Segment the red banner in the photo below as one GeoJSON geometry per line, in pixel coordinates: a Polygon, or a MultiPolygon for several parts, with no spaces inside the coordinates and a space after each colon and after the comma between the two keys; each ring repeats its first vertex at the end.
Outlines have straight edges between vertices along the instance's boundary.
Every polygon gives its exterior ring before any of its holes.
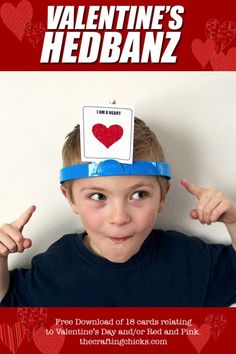
{"type": "Polygon", "coordinates": [[[236,70],[236,27],[235,4],[234,0],[227,0],[223,3],[207,1],[192,1],[182,0],[178,2],[173,0],[167,1],[140,0],[132,1],[124,0],[116,1],[87,1],[79,2],[72,0],[68,3],[62,0],[53,1],[43,0],[39,1],[29,0],[14,0],[10,2],[0,1],[0,42],[2,47],[0,59],[0,70],[69,71],[160,71],[220,71],[224,70],[229,71],[236,70]]]}
{"type": "Polygon", "coordinates": [[[119,353],[123,351],[127,353],[143,352],[148,353],[173,353],[192,354],[201,353],[210,354],[235,353],[235,330],[236,308],[120,308],[13,308],[9,309],[1,309],[0,336],[0,354],[16,353],[20,354],[33,353],[51,354],[78,353],[119,353]]]}

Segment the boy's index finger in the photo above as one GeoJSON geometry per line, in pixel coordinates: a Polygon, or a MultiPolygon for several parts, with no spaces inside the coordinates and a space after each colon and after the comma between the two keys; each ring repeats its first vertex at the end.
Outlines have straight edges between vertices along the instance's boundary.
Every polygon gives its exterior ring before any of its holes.
{"type": "Polygon", "coordinates": [[[29,208],[22,214],[21,214],[19,218],[15,220],[12,224],[12,226],[16,227],[20,232],[22,231],[24,227],[28,222],[31,218],[33,214],[36,209],[36,208],[34,205],[29,208]]]}
{"type": "Polygon", "coordinates": [[[185,188],[188,192],[195,196],[199,199],[200,199],[203,194],[205,190],[204,188],[198,187],[189,181],[184,179],[180,181],[182,182],[181,183],[185,188]]]}

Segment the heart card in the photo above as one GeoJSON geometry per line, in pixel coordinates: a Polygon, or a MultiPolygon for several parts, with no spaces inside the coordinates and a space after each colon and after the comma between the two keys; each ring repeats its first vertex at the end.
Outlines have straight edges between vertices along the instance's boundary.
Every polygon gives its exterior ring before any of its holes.
{"type": "Polygon", "coordinates": [[[125,163],[133,163],[133,146],[134,124],[134,109],[130,106],[112,105],[103,106],[87,105],[82,106],[82,117],[80,125],[81,153],[81,161],[87,161],[91,162],[112,159],[125,163]]]}

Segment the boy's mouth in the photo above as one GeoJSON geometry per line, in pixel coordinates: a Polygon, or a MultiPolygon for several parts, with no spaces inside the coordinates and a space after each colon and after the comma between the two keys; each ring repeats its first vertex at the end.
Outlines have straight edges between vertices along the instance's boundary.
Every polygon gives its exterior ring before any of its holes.
{"type": "Polygon", "coordinates": [[[124,237],[108,237],[109,239],[116,243],[122,243],[126,241],[132,237],[133,236],[128,236],[124,237]]]}

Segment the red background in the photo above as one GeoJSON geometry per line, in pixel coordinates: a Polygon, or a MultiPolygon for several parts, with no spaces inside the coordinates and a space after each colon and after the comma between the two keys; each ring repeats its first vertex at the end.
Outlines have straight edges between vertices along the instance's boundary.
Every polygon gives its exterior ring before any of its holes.
{"type": "MultiPolygon", "coordinates": [[[[21,43],[12,32],[6,27],[0,18],[0,41],[1,45],[0,66],[0,70],[21,70],[26,71],[35,70],[39,71],[44,70],[65,71],[69,70],[76,71],[89,71],[93,70],[98,71],[164,71],[202,71],[203,69],[192,53],[191,46],[192,41],[197,38],[204,42],[207,38],[205,32],[205,28],[207,21],[213,18],[218,20],[222,24],[225,20],[230,20],[236,23],[236,9],[235,0],[224,0],[224,2],[215,2],[208,0],[191,1],[183,0],[177,1],[173,0],[165,1],[161,0],[157,2],[152,0],[121,0],[117,1],[111,0],[91,0],[78,2],[74,0],[68,2],[64,0],[39,0],[41,1],[30,0],[34,11],[32,21],[33,25],[40,22],[47,24],[47,5],[87,5],[167,5],[182,5],[185,7],[184,22],[182,29],[182,36],[174,54],[178,56],[177,63],[173,64],[137,64],[133,63],[121,64],[117,63],[109,64],[101,64],[97,63],[85,64],[68,64],[64,63],[52,64],[40,64],[40,60],[43,40],[34,49],[25,36],[21,43]]],[[[223,52],[226,54],[230,47],[236,47],[236,39],[235,37],[228,47],[223,52]]],[[[20,0],[12,0],[11,3],[17,6],[20,0]]],[[[212,70],[210,64],[207,64],[204,70],[212,70]]],[[[7,1],[0,1],[1,5],[7,1]]]]}
{"type": "MultiPolygon", "coordinates": [[[[224,353],[231,354],[235,354],[235,332],[236,308],[48,308],[47,321],[42,325],[46,328],[50,328],[55,322],[55,318],[68,319],[73,319],[77,318],[86,319],[108,319],[112,318],[117,319],[123,318],[146,319],[173,319],[178,318],[187,319],[192,318],[192,322],[199,327],[205,322],[205,317],[210,314],[217,316],[220,314],[225,316],[226,320],[226,325],[217,339],[211,337],[201,351],[201,354],[220,354],[224,353]]],[[[96,353],[100,354],[109,353],[140,353],[151,354],[155,353],[166,354],[197,354],[196,350],[189,340],[186,335],[178,336],[170,336],[168,339],[169,344],[165,346],[159,345],[150,345],[146,346],[142,345],[131,345],[122,347],[113,345],[101,346],[96,345],[84,346],[80,345],[79,340],[80,336],[74,335],[67,335],[60,354],[80,353],[84,354],[91,353],[96,353]]],[[[17,308],[11,308],[7,309],[2,308],[0,312],[0,325],[5,322],[11,326],[17,321],[17,308]]],[[[32,339],[28,341],[25,337],[17,353],[20,354],[40,354],[40,352],[36,347],[32,339]]],[[[0,354],[10,354],[11,352],[2,344],[0,339],[0,354]]],[[[59,354],[49,347],[47,352],[42,354],[59,354]]],[[[154,339],[159,337],[149,336],[149,339],[154,339]]],[[[141,337],[137,335],[133,338],[141,337]]],[[[90,339],[97,336],[88,337],[90,339]]],[[[112,338],[120,338],[116,336],[112,338]]],[[[68,326],[63,327],[68,329],[68,326]]],[[[126,328],[124,326],[119,328],[126,328]]]]}

